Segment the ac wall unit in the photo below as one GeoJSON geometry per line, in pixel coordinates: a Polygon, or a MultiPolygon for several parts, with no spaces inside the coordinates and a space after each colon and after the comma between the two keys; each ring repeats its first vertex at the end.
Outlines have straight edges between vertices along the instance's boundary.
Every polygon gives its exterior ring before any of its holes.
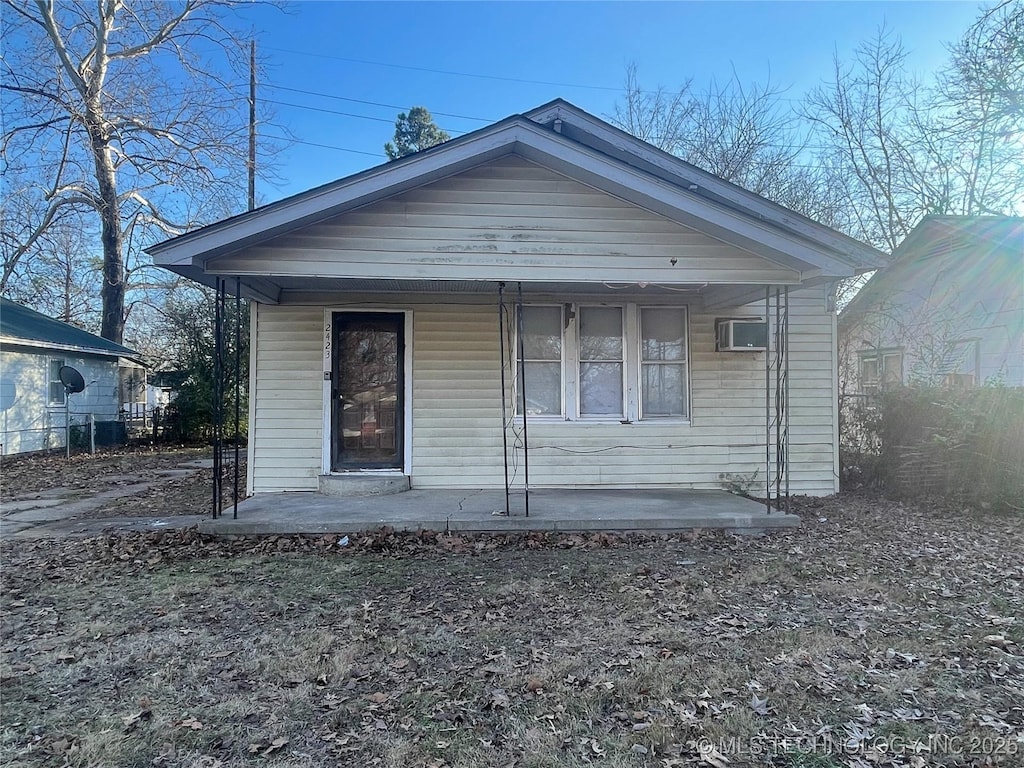
{"type": "Polygon", "coordinates": [[[723,352],[751,352],[766,351],[768,343],[768,330],[767,323],[759,318],[729,319],[716,319],[716,351],[723,352]]]}

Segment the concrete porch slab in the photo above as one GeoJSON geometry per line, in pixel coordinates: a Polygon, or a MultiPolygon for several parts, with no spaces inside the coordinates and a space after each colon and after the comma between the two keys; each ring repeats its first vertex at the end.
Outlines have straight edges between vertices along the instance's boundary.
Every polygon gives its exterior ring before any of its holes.
{"type": "Polygon", "coordinates": [[[702,528],[754,533],[768,529],[797,527],[800,517],[779,512],[766,513],[763,504],[722,491],[705,491],[666,489],[642,490],[595,490],[543,489],[530,492],[530,517],[524,515],[524,498],[521,492],[511,496],[512,516],[504,516],[505,498],[502,490],[412,490],[394,495],[342,498],[325,496],[315,492],[260,494],[238,504],[238,519],[232,519],[230,506],[219,519],[207,518],[200,523],[200,531],[224,535],[351,533],[389,526],[397,530],[422,530],[476,532],[543,531],[674,531],[702,528]]]}

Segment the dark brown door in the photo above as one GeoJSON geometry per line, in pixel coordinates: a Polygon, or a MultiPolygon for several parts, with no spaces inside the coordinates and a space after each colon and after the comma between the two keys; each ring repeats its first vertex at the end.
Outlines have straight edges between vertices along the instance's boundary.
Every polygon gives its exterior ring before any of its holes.
{"type": "Polygon", "coordinates": [[[332,425],[332,470],[403,468],[404,318],[402,314],[378,313],[334,313],[333,315],[332,425]]]}

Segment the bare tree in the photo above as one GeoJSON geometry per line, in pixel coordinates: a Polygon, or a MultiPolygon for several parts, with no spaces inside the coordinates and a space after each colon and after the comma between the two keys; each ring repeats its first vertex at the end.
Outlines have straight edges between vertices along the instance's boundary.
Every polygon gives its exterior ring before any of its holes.
{"type": "Polygon", "coordinates": [[[1020,160],[1024,149],[1024,6],[1019,2],[1006,2],[986,12],[951,49],[950,65],[939,75],[934,100],[941,112],[939,123],[953,151],[949,158],[960,181],[954,190],[959,196],[950,203],[963,212],[1004,213],[1024,197],[1024,163],[1020,160]]]}
{"type": "Polygon", "coordinates": [[[636,65],[631,64],[627,69],[623,96],[616,104],[610,120],[620,128],[707,171],[785,206],[827,222],[836,209],[830,197],[830,186],[820,183],[818,170],[798,162],[806,148],[806,138],[802,136],[796,117],[783,101],[782,91],[770,83],[744,85],[735,73],[724,85],[713,80],[704,90],[696,90],[690,80],[674,91],[661,86],[646,91],[639,82],[636,65]]]}
{"type": "Polygon", "coordinates": [[[235,212],[244,206],[247,141],[244,83],[248,59],[237,34],[228,27],[235,0],[105,0],[101,2],[36,0],[29,6],[18,0],[4,0],[8,17],[2,83],[5,125],[2,147],[5,176],[25,218],[13,225],[4,247],[4,287],[50,228],[69,215],[92,217],[102,253],[102,303],[101,336],[121,343],[125,320],[125,293],[130,275],[126,266],[144,243],[235,212]]]}
{"type": "Polygon", "coordinates": [[[918,86],[905,73],[905,53],[899,40],[883,28],[877,38],[857,48],[854,63],[849,65],[834,56],[832,79],[812,91],[802,113],[817,126],[822,148],[819,161],[833,172],[831,176],[839,185],[852,219],[853,234],[870,243],[891,250],[900,242],[921,215],[914,158],[905,141],[908,131],[908,105],[918,86]]]}
{"type": "Polygon", "coordinates": [[[5,294],[14,301],[29,306],[54,318],[94,332],[99,329],[101,259],[96,250],[96,242],[80,217],[66,216],[53,223],[36,239],[31,258],[25,261],[15,277],[6,287],[5,294]]]}
{"type": "Polygon", "coordinates": [[[1013,118],[1019,125],[1024,116],[1024,7],[1020,0],[1003,0],[983,13],[952,51],[954,64],[960,73],[964,84],[989,93],[994,105],[994,118],[1013,118]]]}
{"type": "Polygon", "coordinates": [[[691,124],[695,107],[695,100],[691,93],[691,82],[687,81],[675,91],[659,86],[653,90],[646,90],[640,85],[636,63],[630,63],[627,67],[623,96],[615,105],[611,121],[616,125],[632,135],[670,153],[679,155],[685,152],[685,132],[691,124]]]}
{"type": "Polygon", "coordinates": [[[851,234],[886,250],[893,250],[926,213],[957,214],[1012,213],[1021,202],[1024,162],[1019,144],[1020,113],[1008,108],[1005,94],[1021,88],[1024,74],[1021,56],[1005,60],[1004,53],[1021,43],[1005,41],[998,29],[1021,28],[1019,3],[979,22],[952,49],[952,59],[932,84],[925,85],[906,73],[906,53],[899,39],[883,28],[874,39],[859,46],[851,65],[834,58],[832,78],[811,92],[801,113],[816,126],[815,137],[821,148],[817,158],[843,196],[851,234]],[[1004,40],[994,46],[982,41],[1004,40]]]}

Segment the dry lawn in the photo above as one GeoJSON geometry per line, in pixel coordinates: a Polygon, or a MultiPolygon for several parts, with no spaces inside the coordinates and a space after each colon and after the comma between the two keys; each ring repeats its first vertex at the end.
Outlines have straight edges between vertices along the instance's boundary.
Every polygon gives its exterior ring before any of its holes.
{"type": "MultiPolygon", "coordinates": [[[[212,470],[202,469],[183,475],[166,475],[166,470],[180,471],[184,463],[213,456],[211,447],[176,447],[143,445],[103,450],[95,454],[79,453],[66,460],[64,453],[4,457],[0,463],[0,502],[48,497],[75,500],[103,493],[109,496],[97,509],[75,513],[74,519],[133,517],[164,517],[208,513],[211,506],[212,470]],[[140,491],[140,483],[149,486],[140,491]],[[128,495],[118,497],[121,491],[128,495]]],[[[225,450],[224,504],[231,504],[234,476],[234,448],[225,450]]],[[[244,447],[240,456],[239,471],[241,496],[244,492],[246,465],[244,447]]]]}
{"type": "Polygon", "coordinates": [[[338,547],[338,537],[211,540],[191,531],[84,540],[3,545],[2,713],[0,764],[98,766],[718,766],[1024,766],[1024,561],[1021,519],[899,504],[865,497],[799,501],[806,526],[795,532],[748,539],[715,534],[652,538],[595,536],[451,537],[377,532],[338,547]]]}

